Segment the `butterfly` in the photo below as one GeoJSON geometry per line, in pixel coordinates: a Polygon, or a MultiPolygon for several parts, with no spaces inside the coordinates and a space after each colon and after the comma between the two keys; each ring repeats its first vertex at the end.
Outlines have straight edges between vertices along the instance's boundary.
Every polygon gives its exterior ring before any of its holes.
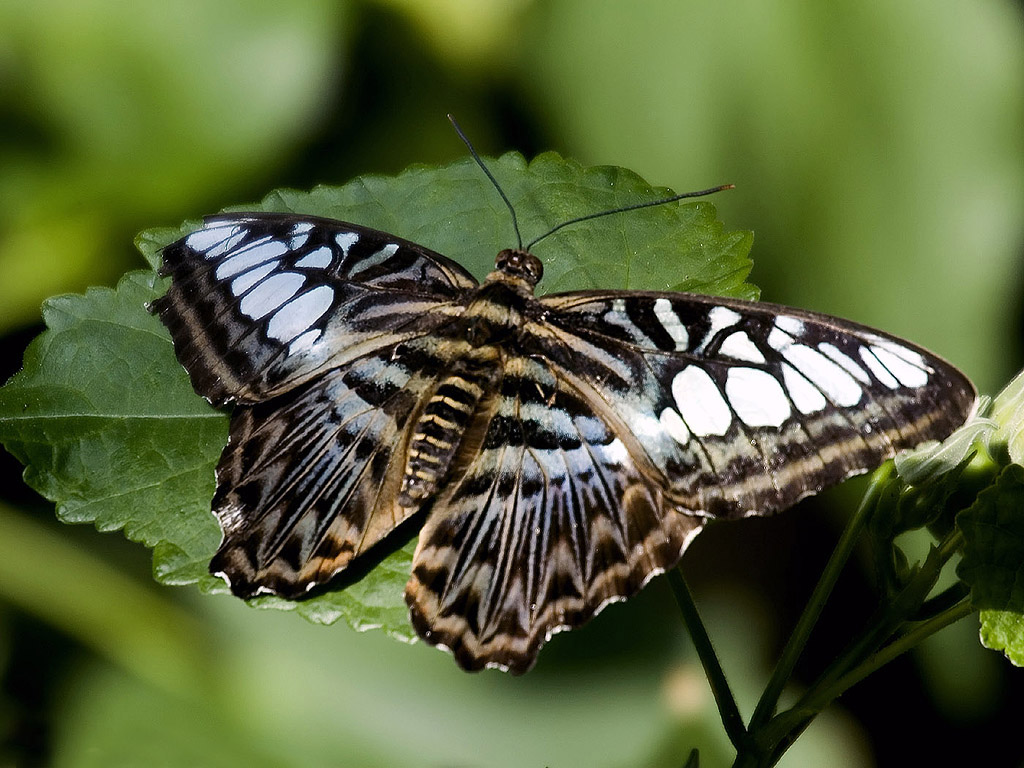
{"type": "Polygon", "coordinates": [[[771,514],[892,456],[899,449],[946,436],[970,416],[977,394],[960,371],[914,344],[852,322],[772,304],[673,292],[593,290],[535,296],[543,265],[527,248],[502,250],[491,273],[479,284],[461,265],[418,244],[360,225],[296,214],[234,213],[206,218],[204,226],[164,249],[162,271],[172,279],[166,295],[152,302],[196,391],[217,406],[232,406],[229,441],[220,458],[213,506],[224,538],[209,567],[241,598],[269,592],[294,599],[329,581],[416,514],[424,519],[405,596],[413,626],[425,642],[448,649],[464,669],[528,670],[552,633],[573,628],[674,565],[708,520],[771,514]]]}

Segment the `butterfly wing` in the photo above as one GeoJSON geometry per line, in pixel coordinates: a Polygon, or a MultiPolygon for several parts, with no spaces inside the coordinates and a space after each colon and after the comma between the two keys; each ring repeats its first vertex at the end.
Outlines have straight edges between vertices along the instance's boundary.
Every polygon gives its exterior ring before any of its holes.
{"type": "Polygon", "coordinates": [[[427,642],[449,648],[461,666],[469,670],[492,666],[523,673],[532,665],[542,644],[554,633],[586,621],[609,602],[634,594],[654,575],[673,565],[704,520],[677,512],[658,486],[650,483],[634,457],[644,455],[618,417],[577,390],[556,369],[535,358],[517,357],[507,360],[500,389],[480,413],[473,450],[468,451],[466,465],[437,498],[420,535],[406,596],[414,626],[427,642]]]}
{"type": "Polygon", "coordinates": [[[204,227],[164,249],[162,273],[173,278],[166,295],[150,304],[171,331],[178,359],[188,371],[196,391],[218,406],[229,402],[256,403],[282,394],[325,371],[410,338],[422,336],[457,309],[460,295],[478,284],[462,267],[439,254],[389,234],[344,222],[287,214],[254,213],[209,217],[204,227]]]}
{"type": "Polygon", "coordinates": [[[417,368],[397,348],[359,359],[267,402],[236,407],[231,419],[231,437],[217,467],[218,486],[212,505],[225,533],[223,543],[211,562],[209,571],[225,577],[236,594],[246,597],[265,591],[295,598],[346,568],[350,561],[386,536],[419,508],[396,504],[404,463],[407,424],[436,380],[437,369],[431,366],[417,368]]]}
{"type": "Polygon", "coordinates": [[[477,284],[461,267],[439,255],[385,233],[339,222],[284,214],[240,214],[209,218],[205,227],[164,249],[164,272],[173,278],[167,294],[151,304],[171,331],[178,359],[185,366],[197,391],[216,404],[234,402],[229,440],[218,465],[214,508],[225,537],[209,568],[227,578],[234,592],[245,597],[264,591],[295,596],[330,578],[416,510],[393,503],[402,468],[405,424],[445,363],[431,353],[429,332],[461,309],[460,296],[477,284]]]}
{"type": "Polygon", "coordinates": [[[823,315],[770,304],[675,293],[629,293],[583,292],[545,297],[540,302],[548,311],[535,336],[544,354],[565,371],[584,371],[596,394],[642,438],[643,451],[657,471],[657,480],[682,509],[704,516],[731,517],[774,512],[857,473],[872,469],[899,450],[927,440],[944,438],[967,419],[975,407],[976,391],[960,371],[921,348],[867,327],[823,315]]]}

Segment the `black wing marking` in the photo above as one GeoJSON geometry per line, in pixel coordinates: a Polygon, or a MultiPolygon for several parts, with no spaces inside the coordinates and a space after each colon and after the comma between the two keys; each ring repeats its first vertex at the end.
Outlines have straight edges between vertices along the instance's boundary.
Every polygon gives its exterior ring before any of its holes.
{"type": "Polygon", "coordinates": [[[478,284],[465,270],[447,258],[392,235],[356,225],[305,216],[263,213],[222,215],[208,218],[204,227],[164,249],[162,273],[173,278],[166,295],[151,303],[171,332],[178,359],[188,371],[196,391],[218,405],[230,402],[254,403],[267,400],[315,377],[321,372],[425,333],[459,309],[459,297],[478,284]]]}

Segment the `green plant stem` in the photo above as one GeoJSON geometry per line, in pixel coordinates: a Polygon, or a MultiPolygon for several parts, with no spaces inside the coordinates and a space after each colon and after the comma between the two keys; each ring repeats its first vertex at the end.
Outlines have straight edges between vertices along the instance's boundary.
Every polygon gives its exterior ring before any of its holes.
{"type": "Polygon", "coordinates": [[[723,670],[684,577],[678,567],[671,570],[668,575],[670,584],[714,695],[726,733],[733,745],[738,751],[742,751],[749,742],[749,736],[729,686],[723,670]]]}
{"type": "Polygon", "coordinates": [[[964,601],[923,622],[884,648],[881,647],[905,621],[907,617],[916,613],[937,581],[945,565],[960,549],[964,538],[955,530],[931,551],[919,571],[893,600],[875,614],[864,633],[834,661],[792,708],[776,716],[766,725],[756,730],[751,729],[752,739],[777,759],[824,707],[868,674],[912,647],[933,633],[974,611],[968,600],[964,601]]]}
{"type": "Polygon", "coordinates": [[[935,549],[942,561],[940,566],[940,570],[951,557],[961,550],[964,544],[964,540],[963,533],[958,529],[954,529],[942,541],[935,549]]]}
{"type": "Polygon", "coordinates": [[[917,645],[929,636],[975,612],[975,608],[966,600],[919,625],[890,644],[867,658],[860,664],[828,685],[821,688],[817,686],[794,707],[780,714],[757,737],[772,745],[770,763],[751,763],[751,765],[773,765],[822,710],[851,687],[883,666],[917,645]]]}
{"type": "Polygon", "coordinates": [[[868,489],[860,505],[844,531],[826,567],[790,637],[770,678],[750,720],[750,732],[757,732],[774,716],[780,697],[788,681],[830,594],[842,570],[849,558],[876,502],[880,490],[892,473],[891,462],[875,473],[868,489]]]}
{"type": "Polygon", "coordinates": [[[937,615],[958,604],[970,594],[970,587],[963,582],[957,581],[941,592],[925,601],[913,619],[922,621],[937,615]]]}
{"type": "Polygon", "coordinates": [[[921,622],[910,631],[905,633],[888,645],[870,656],[838,679],[831,685],[821,690],[814,698],[807,701],[807,705],[823,707],[870,674],[922,642],[926,638],[961,619],[974,613],[976,609],[968,600],[964,600],[929,619],[921,622]]]}
{"type": "Polygon", "coordinates": [[[840,677],[879,649],[908,618],[916,614],[938,580],[945,565],[959,550],[963,542],[962,534],[955,530],[931,550],[922,566],[904,587],[888,604],[880,607],[869,622],[863,634],[842,653],[838,659],[822,674],[805,697],[820,687],[829,687],[840,677]]]}

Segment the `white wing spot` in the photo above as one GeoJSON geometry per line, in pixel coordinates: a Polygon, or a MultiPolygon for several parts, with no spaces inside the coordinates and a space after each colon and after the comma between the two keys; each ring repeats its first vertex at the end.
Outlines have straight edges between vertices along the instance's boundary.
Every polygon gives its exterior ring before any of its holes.
{"type": "Polygon", "coordinates": [[[869,385],[871,381],[870,377],[866,371],[851,358],[831,343],[824,342],[817,345],[819,350],[843,368],[855,378],[864,384],[869,385]]]}
{"type": "Polygon", "coordinates": [[[720,348],[720,353],[730,358],[747,362],[764,363],[765,359],[762,353],[753,342],[745,331],[737,331],[726,338],[720,348]]]}
{"type": "Polygon", "coordinates": [[[805,326],[804,321],[794,316],[784,315],[779,315],[775,321],[775,327],[788,334],[794,337],[803,335],[805,331],[805,326]]]}
{"type": "Polygon", "coordinates": [[[694,351],[701,352],[711,342],[720,331],[732,326],[739,322],[742,319],[740,314],[731,309],[721,306],[715,306],[708,311],[709,330],[694,351]]]}
{"type": "Polygon", "coordinates": [[[240,275],[231,282],[230,289],[233,295],[237,297],[245,293],[257,283],[276,269],[279,265],[279,261],[274,260],[240,275]]]}
{"type": "Polygon", "coordinates": [[[288,252],[288,246],[280,241],[261,240],[252,246],[243,249],[230,256],[218,265],[215,271],[215,276],[219,281],[239,274],[264,263],[278,258],[288,252]]]}
{"type": "MultiPolygon", "coordinates": [[[[637,411],[629,414],[627,420],[633,433],[643,441],[650,440],[657,440],[663,434],[663,427],[659,421],[652,413],[644,411],[637,411]]],[[[550,419],[550,415],[546,418],[550,419]]]]}
{"type": "Polygon", "coordinates": [[[188,248],[201,253],[207,258],[215,258],[228,250],[245,236],[246,230],[236,225],[225,223],[218,223],[193,232],[185,238],[185,244],[188,248]],[[233,240],[233,244],[228,243],[233,240]]]}
{"type": "Polygon", "coordinates": [[[289,241],[289,248],[292,250],[296,250],[302,247],[309,240],[309,234],[305,233],[303,233],[292,236],[289,241]]]}
{"type": "Polygon", "coordinates": [[[730,326],[734,325],[742,319],[740,314],[729,308],[722,306],[716,306],[711,309],[708,316],[714,332],[730,326]]]}
{"type": "Polygon", "coordinates": [[[783,378],[790,397],[800,412],[804,414],[810,414],[824,409],[827,404],[825,397],[811,382],[788,363],[782,363],[783,378]]]}
{"type": "Polygon", "coordinates": [[[860,402],[863,393],[861,385],[844,369],[817,350],[802,344],[792,344],[779,351],[801,373],[818,387],[834,404],[844,407],[851,407],[860,402]]]}
{"type": "Polygon", "coordinates": [[[295,295],[305,282],[305,276],[292,272],[282,272],[270,276],[242,298],[239,307],[240,312],[253,319],[258,320],[276,310],[295,295]]]}
{"type": "Polygon", "coordinates": [[[307,331],[328,311],[334,300],[334,291],[330,286],[320,285],[302,294],[285,304],[273,315],[267,326],[267,336],[283,342],[287,342],[307,331]]]}
{"type": "Polygon", "coordinates": [[[792,336],[774,326],[767,336],[768,345],[777,351],[782,352],[787,348],[793,344],[794,340],[792,336]]]}
{"type": "Polygon", "coordinates": [[[359,261],[352,270],[351,275],[355,276],[383,263],[394,255],[400,247],[396,244],[387,244],[379,250],[359,261]]]}
{"type": "Polygon", "coordinates": [[[246,229],[236,228],[229,237],[219,244],[209,249],[205,254],[205,258],[212,260],[218,258],[234,249],[242,242],[248,233],[246,229]]]}
{"type": "Polygon", "coordinates": [[[874,375],[882,384],[890,389],[897,389],[901,384],[878,359],[869,347],[860,347],[860,357],[874,375]]]}
{"type": "Polygon", "coordinates": [[[295,266],[305,268],[325,268],[331,265],[333,258],[333,252],[328,246],[321,246],[305,255],[296,262],[295,266]]]}
{"type": "Polygon", "coordinates": [[[631,331],[634,330],[632,322],[625,317],[626,312],[624,299],[620,298],[615,298],[612,302],[611,308],[602,314],[602,318],[606,323],[624,328],[631,331]]]}
{"type": "Polygon", "coordinates": [[[697,365],[690,365],[682,370],[673,378],[672,393],[681,416],[689,430],[697,436],[724,435],[728,430],[732,420],[729,407],[711,376],[697,365]]]}
{"type": "Polygon", "coordinates": [[[919,352],[914,350],[879,337],[873,336],[871,340],[873,346],[879,347],[887,350],[914,366],[926,370],[931,370],[927,361],[919,352]]]}
{"type": "Polygon", "coordinates": [[[290,344],[288,350],[288,354],[291,355],[305,351],[311,348],[313,344],[317,341],[322,334],[321,329],[313,329],[302,334],[293,340],[290,344]]]}
{"type": "Polygon", "coordinates": [[[660,422],[663,428],[668,435],[679,444],[684,445],[688,443],[690,439],[690,433],[686,425],[677,411],[671,408],[665,408],[660,415],[660,422]]]}
{"type": "Polygon", "coordinates": [[[300,221],[295,224],[291,233],[293,236],[307,233],[311,231],[314,227],[313,223],[306,221],[300,221]]]}
{"type": "Polygon", "coordinates": [[[335,240],[342,251],[344,256],[348,256],[349,249],[359,241],[359,235],[354,232],[344,232],[336,235],[335,240]]]}
{"type": "Polygon", "coordinates": [[[875,345],[870,349],[885,368],[902,384],[907,387],[913,388],[925,386],[929,379],[928,372],[908,361],[904,356],[897,354],[892,345],[881,346],[875,345]]]}
{"type": "Polygon", "coordinates": [[[663,298],[657,298],[654,303],[653,308],[655,316],[675,344],[675,351],[684,351],[688,349],[689,338],[687,329],[673,309],[670,300],[663,298]]]}
{"type": "Polygon", "coordinates": [[[742,421],[750,427],[772,427],[779,428],[792,414],[791,404],[782,386],[775,377],[763,370],[743,367],[729,369],[725,389],[725,393],[733,409],[742,421]]]}
{"type": "Polygon", "coordinates": [[[619,438],[615,438],[609,443],[600,449],[604,459],[610,463],[621,465],[626,464],[629,459],[629,453],[625,446],[619,438]]]}

